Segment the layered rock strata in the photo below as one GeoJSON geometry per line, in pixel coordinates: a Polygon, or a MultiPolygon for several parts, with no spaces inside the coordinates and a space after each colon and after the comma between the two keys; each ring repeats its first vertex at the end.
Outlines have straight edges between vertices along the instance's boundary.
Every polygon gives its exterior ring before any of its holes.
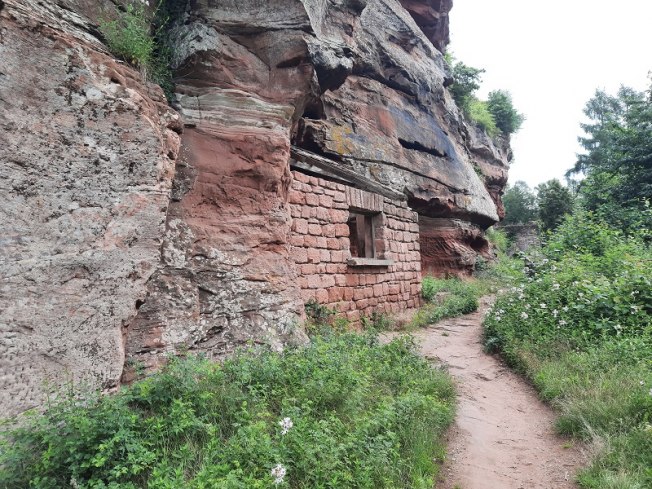
{"type": "Polygon", "coordinates": [[[447,41],[450,0],[208,0],[174,1],[176,15],[167,35],[172,46],[176,88],[174,111],[167,107],[161,90],[145,82],[140,73],[109,55],[96,28],[100,16],[116,16],[121,2],[6,0],[0,2],[0,143],[4,228],[1,244],[0,339],[3,403],[11,414],[38,404],[45,397],[44,381],[87,381],[104,389],[132,379],[137,367],[155,368],[170,354],[191,349],[217,358],[247,343],[265,343],[277,348],[307,340],[301,328],[304,301],[310,297],[344,307],[351,318],[387,302],[407,308],[417,304],[421,267],[431,273],[466,273],[486,246],[481,230],[499,219],[502,211],[500,200],[510,154],[507,140],[492,140],[463,120],[446,87],[451,81],[442,53],[447,41]],[[336,236],[341,254],[317,271],[297,261],[297,248],[313,249],[297,229],[297,192],[312,195],[342,181],[310,168],[301,170],[319,176],[318,184],[290,172],[292,145],[321,157],[400,198],[383,202],[385,218],[396,220],[387,248],[395,247],[402,268],[380,272],[349,270],[347,235],[336,236]],[[347,284],[334,291],[309,285],[324,274],[347,284]],[[417,259],[419,242],[437,243],[437,257],[417,259]]]}

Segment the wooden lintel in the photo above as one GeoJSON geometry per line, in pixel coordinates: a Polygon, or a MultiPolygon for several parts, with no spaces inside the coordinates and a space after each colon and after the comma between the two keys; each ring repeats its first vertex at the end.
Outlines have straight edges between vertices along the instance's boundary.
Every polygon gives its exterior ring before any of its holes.
{"type": "Polygon", "coordinates": [[[406,200],[406,195],[377,182],[371,180],[350,169],[343,167],[342,164],[330,159],[300,148],[293,146],[291,148],[291,156],[297,160],[309,164],[327,171],[350,182],[357,187],[367,191],[376,193],[393,200],[406,200]]]}

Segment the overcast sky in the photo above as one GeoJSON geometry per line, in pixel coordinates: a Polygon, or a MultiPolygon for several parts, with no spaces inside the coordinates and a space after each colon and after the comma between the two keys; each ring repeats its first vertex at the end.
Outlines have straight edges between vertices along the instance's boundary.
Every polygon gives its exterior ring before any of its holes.
{"type": "Polygon", "coordinates": [[[486,69],[480,94],[483,99],[490,90],[502,88],[510,91],[517,109],[528,117],[522,128],[511,140],[515,156],[510,171],[509,183],[524,179],[531,187],[553,178],[560,178],[574,164],[579,147],[577,137],[582,134],[579,124],[584,118],[582,109],[598,87],[614,93],[622,83],[643,91],[648,85],[647,73],[652,69],[652,0],[567,0],[559,2],[536,2],[524,0],[455,0],[451,14],[451,44],[449,48],[455,57],[469,65],[486,69]]]}

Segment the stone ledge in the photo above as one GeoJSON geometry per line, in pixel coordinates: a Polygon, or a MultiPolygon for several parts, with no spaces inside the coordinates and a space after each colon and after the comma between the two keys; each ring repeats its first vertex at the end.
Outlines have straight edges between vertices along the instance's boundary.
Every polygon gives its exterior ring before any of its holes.
{"type": "Polygon", "coordinates": [[[347,260],[347,265],[354,267],[386,267],[390,266],[394,264],[394,260],[390,260],[370,258],[351,258],[347,260]]]}

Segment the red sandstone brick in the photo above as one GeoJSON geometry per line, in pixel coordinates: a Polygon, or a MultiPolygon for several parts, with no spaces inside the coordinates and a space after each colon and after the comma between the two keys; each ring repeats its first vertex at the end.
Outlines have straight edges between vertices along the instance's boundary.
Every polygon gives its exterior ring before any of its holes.
{"type": "Polygon", "coordinates": [[[318,263],[321,261],[320,256],[320,251],[317,249],[307,249],[307,261],[311,263],[318,263]]]}
{"type": "Polygon", "coordinates": [[[374,293],[373,288],[374,287],[367,287],[364,289],[365,297],[366,299],[372,298],[374,293]]]}
{"type": "Polygon", "coordinates": [[[299,205],[305,204],[305,194],[299,191],[295,190],[291,190],[288,195],[288,202],[291,204],[301,204],[299,205]]]}
{"type": "Polygon", "coordinates": [[[353,299],[356,301],[361,300],[366,298],[365,288],[359,287],[354,289],[353,294],[353,299]]]}
{"type": "Polygon", "coordinates": [[[294,219],[292,224],[292,228],[296,233],[301,234],[307,234],[308,230],[308,222],[304,219],[294,219]]]}
{"type": "Polygon", "coordinates": [[[308,261],[308,257],[307,250],[304,248],[292,247],[290,249],[292,257],[297,264],[305,263],[308,261]]]}
{"type": "Polygon", "coordinates": [[[319,204],[319,196],[313,193],[308,193],[305,195],[306,199],[306,204],[310,206],[318,206],[319,204]]]}
{"type": "Polygon", "coordinates": [[[315,295],[316,299],[320,304],[327,303],[328,301],[328,296],[329,298],[328,291],[325,289],[320,289],[318,290],[317,290],[315,295]]]}
{"type": "Polygon", "coordinates": [[[330,209],[333,205],[334,201],[332,197],[327,195],[320,195],[319,198],[319,205],[325,208],[330,209]]]}
{"type": "Polygon", "coordinates": [[[374,297],[381,297],[383,294],[383,285],[381,284],[377,284],[373,286],[373,291],[374,297]]]}
{"type": "Polygon", "coordinates": [[[316,273],[317,272],[316,267],[316,265],[312,264],[302,264],[300,268],[301,275],[306,276],[312,275],[316,273]]]}
{"type": "MultiPolygon", "coordinates": [[[[339,250],[340,248],[340,243],[338,239],[334,238],[328,238],[327,240],[326,247],[330,250],[339,250]]],[[[338,260],[333,259],[333,261],[341,261],[341,258],[338,260]]],[[[339,253],[343,253],[340,250],[339,253]]]]}
{"type": "Polygon", "coordinates": [[[350,287],[346,287],[344,291],[344,300],[350,301],[353,300],[354,294],[355,289],[354,289],[350,287]]]}
{"type": "Polygon", "coordinates": [[[347,280],[346,275],[342,274],[337,274],[335,277],[336,285],[340,287],[343,287],[347,285],[347,280]]]}
{"type": "Polygon", "coordinates": [[[307,183],[309,180],[309,176],[299,172],[292,172],[292,174],[295,180],[299,182],[307,183]]]}
{"type": "Polygon", "coordinates": [[[368,307],[369,303],[370,302],[366,299],[364,299],[362,300],[356,301],[355,305],[358,310],[363,310],[368,307]]]}
{"type": "Polygon", "coordinates": [[[349,235],[349,228],[347,224],[336,224],[335,227],[335,235],[338,237],[348,237],[349,235]]]}
{"type": "Polygon", "coordinates": [[[304,246],[304,236],[298,235],[292,235],[289,240],[289,244],[293,246],[302,247],[304,246]]]}
{"type": "Polygon", "coordinates": [[[358,321],[360,318],[360,311],[356,310],[352,310],[347,313],[347,317],[349,321],[358,321]]]}
{"type": "Polygon", "coordinates": [[[390,295],[394,295],[400,293],[400,284],[399,284],[393,283],[395,284],[389,284],[389,293],[390,295]]]}
{"type": "Polygon", "coordinates": [[[304,288],[301,292],[301,296],[304,303],[309,301],[314,298],[314,291],[310,289],[306,289],[304,288]]]}
{"type": "Polygon", "coordinates": [[[327,238],[323,237],[324,236],[320,236],[316,238],[317,246],[319,248],[327,248],[328,241],[327,238]]]}
{"type": "MultiPolygon", "coordinates": [[[[346,260],[345,253],[346,252],[340,251],[331,251],[331,261],[335,263],[342,263],[346,260]]],[[[331,249],[330,244],[331,246],[331,240],[329,240],[329,249],[331,249]]],[[[339,245],[339,242],[336,240],[335,242],[339,245]]]]}
{"type": "Polygon", "coordinates": [[[339,268],[337,264],[328,264],[326,267],[326,269],[327,273],[331,274],[335,274],[339,272],[339,268]]]}
{"type": "Polygon", "coordinates": [[[330,262],[331,260],[331,256],[329,251],[324,249],[320,250],[320,257],[321,261],[326,262],[330,262]]]}
{"type": "Polygon", "coordinates": [[[351,273],[346,275],[346,285],[350,287],[354,287],[358,285],[360,276],[357,274],[351,273]]]}
{"type": "Polygon", "coordinates": [[[340,287],[330,287],[332,288],[328,289],[329,299],[330,302],[337,302],[341,301],[344,295],[344,289],[340,287]]]}
{"type": "Polygon", "coordinates": [[[322,222],[326,223],[330,223],[330,213],[328,209],[320,207],[319,207],[315,209],[316,217],[322,222]]]}
{"type": "Polygon", "coordinates": [[[318,224],[309,224],[308,227],[308,233],[314,236],[321,236],[322,234],[322,229],[320,225],[318,224]]]}
{"type": "Polygon", "coordinates": [[[309,235],[305,235],[307,236],[304,236],[304,246],[308,248],[315,248],[317,245],[317,237],[309,235]]]}

